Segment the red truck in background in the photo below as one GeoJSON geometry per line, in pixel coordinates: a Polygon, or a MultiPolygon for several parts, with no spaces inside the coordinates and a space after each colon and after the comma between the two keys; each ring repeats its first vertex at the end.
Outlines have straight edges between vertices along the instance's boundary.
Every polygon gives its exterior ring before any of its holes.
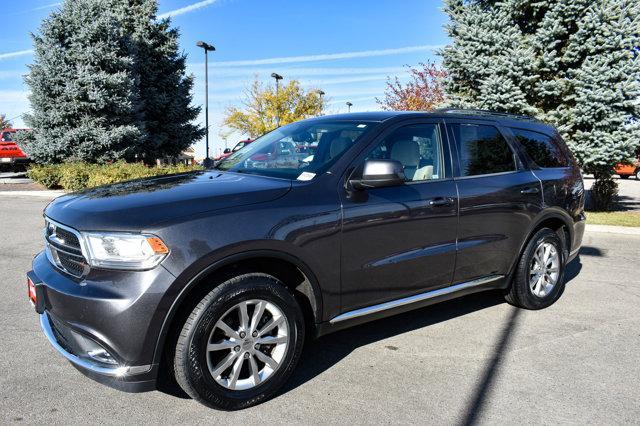
{"type": "Polygon", "coordinates": [[[250,139],[246,139],[248,140],[243,140],[238,142],[233,148],[234,149],[226,148],[224,151],[221,155],[213,159],[217,162],[228,157],[229,156],[233,153],[241,149],[252,142],[254,141],[250,139]]]}
{"type": "Polygon", "coordinates": [[[17,131],[27,131],[30,129],[20,129],[6,128],[2,130],[0,137],[0,170],[8,170],[13,171],[24,170],[26,165],[30,162],[29,158],[27,156],[15,142],[15,136],[17,131]]]}

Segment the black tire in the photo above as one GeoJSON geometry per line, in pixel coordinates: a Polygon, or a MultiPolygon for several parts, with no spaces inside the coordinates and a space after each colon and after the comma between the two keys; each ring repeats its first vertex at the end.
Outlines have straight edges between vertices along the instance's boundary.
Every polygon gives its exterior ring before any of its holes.
{"type": "Polygon", "coordinates": [[[513,279],[511,284],[504,297],[508,303],[517,307],[533,310],[542,309],[551,305],[560,297],[564,290],[564,277],[565,267],[568,256],[568,252],[563,243],[564,238],[562,238],[555,232],[548,228],[542,228],[531,237],[522,253],[515,270],[513,279]],[[557,281],[553,288],[546,296],[542,297],[535,295],[529,285],[529,274],[534,255],[539,246],[545,243],[551,243],[556,249],[560,256],[558,275],[557,281]]]}
{"type": "Polygon", "coordinates": [[[630,175],[620,175],[618,176],[622,179],[629,179],[630,175]]]}
{"type": "Polygon", "coordinates": [[[188,317],[177,340],[174,359],[175,377],[178,384],[189,396],[207,406],[224,410],[234,410],[246,408],[260,403],[272,397],[287,380],[298,362],[303,348],[305,331],[303,314],[294,297],[280,281],[271,276],[264,274],[252,273],[233,278],[216,287],[201,300],[188,317]],[[270,377],[258,385],[246,390],[232,390],[217,383],[207,367],[207,354],[206,347],[210,334],[218,320],[238,303],[254,299],[260,299],[276,305],[286,318],[290,339],[287,345],[285,354],[280,364],[270,377]]]}
{"type": "Polygon", "coordinates": [[[636,180],[640,180],[640,168],[638,168],[635,173],[636,180]]]}

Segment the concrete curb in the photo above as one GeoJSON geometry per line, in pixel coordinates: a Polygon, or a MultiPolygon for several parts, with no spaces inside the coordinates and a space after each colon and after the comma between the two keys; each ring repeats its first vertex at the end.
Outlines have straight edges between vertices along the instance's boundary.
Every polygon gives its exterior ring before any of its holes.
{"type": "Polygon", "coordinates": [[[55,198],[65,194],[65,192],[61,190],[35,190],[33,191],[0,191],[0,196],[27,196],[36,197],[55,198]]]}
{"type": "Polygon", "coordinates": [[[615,234],[634,235],[640,235],[640,227],[615,226],[607,225],[603,225],[587,224],[585,230],[586,232],[607,233],[615,234]]]}

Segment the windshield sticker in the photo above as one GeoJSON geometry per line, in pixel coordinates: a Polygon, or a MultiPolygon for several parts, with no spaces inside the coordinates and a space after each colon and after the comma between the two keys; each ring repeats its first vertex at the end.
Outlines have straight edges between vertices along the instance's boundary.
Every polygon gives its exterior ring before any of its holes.
{"type": "Polygon", "coordinates": [[[303,172],[298,176],[297,180],[300,181],[307,181],[311,180],[315,177],[315,173],[307,172],[303,172]]]}

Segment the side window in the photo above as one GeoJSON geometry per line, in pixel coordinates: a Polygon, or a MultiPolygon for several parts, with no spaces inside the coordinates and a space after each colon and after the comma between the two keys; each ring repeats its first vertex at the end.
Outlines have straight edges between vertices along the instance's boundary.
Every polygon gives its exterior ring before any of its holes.
{"type": "Polygon", "coordinates": [[[496,127],[489,125],[465,124],[450,124],[449,128],[455,139],[459,153],[461,176],[472,176],[508,172],[516,170],[516,163],[514,154],[506,141],[496,127]]]}
{"type": "Polygon", "coordinates": [[[395,130],[381,142],[368,154],[367,159],[392,159],[402,163],[407,182],[435,180],[444,178],[444,166],[441,134],[439,125],[435,123],[425,124],[405,126],[395,130]]]}
{"type": "Polygon", "coordinates": [[[521,129],[511,128],[518,142],[524,149],[532,160],[541,168],[567,167],[569,164],[568,160],[562,149],[555,140],[551,137],[541,133],[521,129]]]}

